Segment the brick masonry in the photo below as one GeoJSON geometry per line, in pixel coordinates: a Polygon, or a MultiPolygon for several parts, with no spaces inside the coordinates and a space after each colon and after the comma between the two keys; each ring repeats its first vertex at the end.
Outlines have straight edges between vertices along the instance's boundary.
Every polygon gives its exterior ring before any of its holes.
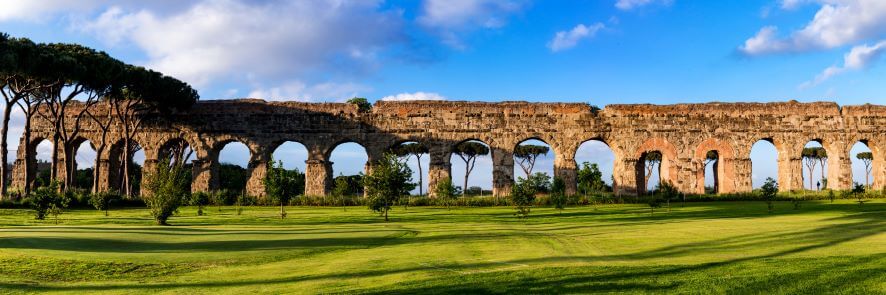
{"type": "MultiPolygon", "coordinates": [[[[233,141],[243,142],[250,150],[248,194],[264,195],[262,182],[271,153],[283,142],[294,141],[304,144],[309,154],[306,169],[306,195],[325,195],[332,185],[331,152],[340,143],[355,142],[366,148],[370,164],[391,147],[407,141],[422,142],[430,148],[429,186],[433,188],[438,180],[450,176],[450,152],[455,144],[468,140],[480,140],[492,149],[494,195],[507,195],[513,181],[514,165],[512,149],[526,139],[542,140],[550,145],[555,155],[555,174],[565,180],[569,191],[574,193],[576,168],[574,156],[580,144],[589,140],[600,140],[611,148],[615,156],[614,171],[615,189],[618,194],[635,194],[644,190],[643,177],[638,173],[644,152],[659,151],[663,154],[661,178],[670,181],[685,193],[704,192],[704,157],[707,151],[716,150],[720,156],[717,170],[720,193],[751,191],[751,146],[760,139],[772,142],[778,151],[778,178],[782,190],[802,190],[801,150],[810,139],[820,142],[828,150],[828,177],[831,188],[848,188],[851,183],[849,149],[858,141],[865,142],[874,153],[874,185],[881,188],[886,182],[884,155],[886,148],[886,106],[876,105],[840,106],[833,102],[715,103],[663,105],[610,105],[596,112],[590,105],[578,103],[554,103],[441,101],[377,102],[371,112],[361,113],[353,105],[338,103],[266,102],[256,99],[200,101],[188,112],[166,114],[165,118],[147,122],[134,140],[145,150],[147,171],[158,160],[162,147],[177,140],[185,140],[196,153],[192,190],[208,191],[218,186],[218,155],[224,145],[233,141]]],[[[110,189],[119,177],[113,173],[122,145],[120,126],[116,124],[105,141],[108,147],[99,156],[102,189],[110,189]]],[[[31,143],[21,142],[13,177],[13,187],[22,187],[26,178],[23,174],[25,159],[25,147],[33,151],[38,143],[52,134],[48,123],[35,116],[31,143]]],[[[71,152],[86,139],[95,145],[101,143],[101,133],[91,120],[84,120],[78,138],[66,149],[71,152]]]]}

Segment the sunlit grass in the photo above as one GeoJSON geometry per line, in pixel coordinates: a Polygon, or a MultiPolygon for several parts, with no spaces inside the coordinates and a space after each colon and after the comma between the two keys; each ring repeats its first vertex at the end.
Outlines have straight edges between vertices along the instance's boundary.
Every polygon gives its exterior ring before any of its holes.
{"type": "Polygon", "coordinates": [[[397,207],[391,214],[392,221],[387,223],[363,207],[288,207],[288,219],[281,220],[276,207],[246,207],[239,216],[233,207],[206,207],[206,216],[196,216],[196,208],[183,208],[166,227],[155,226],[145,209],[113,210],[108,217],[95,210],[73,210],[62,215],[57,227],[53,220],[35,221],[28,210],[0,210],[0,293],[58,292],[65,293],[99,292],[114,293],[428,293],[675,292],[724,293],[885,293],[886,285],[886,203],[878,199],[861,206],[846,200],[834,202],[808,201],[797,211],[789,202],[779,202],[771,215],[763,202],[672,203],[670,213],[664,207],[651,214],[647,205],[614,205],[568,208],[561,213],[551,208],[534,208],[528,221],[515,219],[512,207],[472,208],[397,207]]]}

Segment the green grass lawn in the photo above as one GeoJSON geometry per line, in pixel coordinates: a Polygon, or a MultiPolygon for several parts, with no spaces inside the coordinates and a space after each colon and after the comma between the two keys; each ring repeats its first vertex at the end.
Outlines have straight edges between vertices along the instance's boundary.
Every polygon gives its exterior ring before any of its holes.
{"type": "Polygon", "coordinates": [[[247,207],[240,216],[232,207],[207,208],[207,216],[196,217],[196,208],[187,207],[170,220],[173,226],[155,226],[146,209],[114,210],[108,218],[96,210],[73,210],[62,215],[59,226],[53,220],[35,221],[30,210],[0,210],[0,293],[149,293],[153,294],[214,293],[581,293],[599,292],[640,293],[811,293],[886,294],[886,202],[877,199],[862,206],[847,201],[806,203],[797,211],[787,202],[776,203],[776,212],[769,215],[763,202],[733,202],[673,204],[671,212],[662,207],[652,217],[644,205],[615,205],[568,208],[561,213],[551,208],[534,208],[529,220],[517,220],[509,207],[451,209],[426,207],[394,208],[389,223],[362,207],[336,208],[288,207],[289,218],[280,221],[275,207],[247,207]]]}

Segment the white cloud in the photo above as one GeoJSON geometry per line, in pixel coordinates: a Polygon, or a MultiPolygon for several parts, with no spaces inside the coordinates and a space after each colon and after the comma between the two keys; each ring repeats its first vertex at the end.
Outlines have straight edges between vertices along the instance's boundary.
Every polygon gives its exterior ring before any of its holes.
{"type": "Polygon", "coordinates": [[[556,52],[574,47],[580,40],[593,37],[599,30],[605,27],[603,24],[599,22],[586,27],[584,24],[579,24],[569,31],[563,31],[557,32],[552,40],[547,45],[551,51],[556,52]]]}
{"type": "Polygon", "coordinates": [[[782,0],[781,3],[781,8],[783,9],[790,10],[798,8],[798,7],[807,2],[810,2],[807,0],[782,0]]]}
{"type": "Polygon", "coordinates": [[[858,70],[870,67],[886,50],[886,41],[881,41],[873,45],[861,45],[853,47],[850,51],[844,55],[844,61],[843,66],[831,66],[825,69],[812,80],[801,84],[799,88],[804,89],[817,85],[835,76],[851,70],[858,70]]]}
{"type": "MultiPolygon", "coordinates": [[[[776,27],[764,27],[753,37],[746,40],[744,45],[738,48],[743,53],[749,55],[760,55],[776,53],[809,51],[819,49],[828,49],[847,45],[861,41],[882,38],[886,31],[886,1],[878,0],[815,0],[822,5],[813,18],[806,26],[799,30],[792,32],[788,37],[780,37],[776,35],[776,27]]],[[[791,9],[809,1],[796,0],[792,1],[782,1],[782,8],[791,9]]]]}
{"type": "Polygon", "coordinates": [[[87,0],[81,1],[53,0],[35,1],[37,0],[0,0],[0,21],[8,21],[13,20],[22,21],[41,22],[54,15],[61,12],[65,12],[73,10],[87,10],[93,7],[98,1],[91,1],[87,0]]]}
{"type": "Polygon", "coordinates": [[[445,100],[447,98],[437,93],[429,92],[415,92],[413,93],[401,93],[396,95],[386,96],[379,100],[397,101],[420,100],[445,100]]]}
{"type": "Polygon", "coordinates": [[[329,100],[340,101],[350,98],[360,96],[360,94],[373,90],[371,88],[360,84],[352,83],[337,83],[329,82],[309,85],[299,80],[284,82],[279,85],[267,88],[255,85],[253,90],[247,96],[250,98],[257,98],[275,101],[325,101],[329,100]]]}
{"type": "Polygon", "coordinates": [[[657,3],[664,5],[670,5],[674,0],[616,0],[615,7],[621,10],[630,10],[657,3]]]}
{"type": "Polygon", "coordinates": [[[424,0],[420,14],[417,18],[417,22],[424,27],[434,32],[440,36],[445,44],[457,48],[464,47],[459,35],[479,28],[492,29],[500,28],[507,24],[507,18],[512,14],[520,11],[526,6],[523,1],[515,0],[424,0]]]}
{"type": "Polygon", "coordinates": [[[241,79],[247,75],[254,75],[265,80],[273,80],[314,71],[361,72],[376,66],[376,51],[405,40],[401,32],[402,18],[400,11],[383,11],[380,1],[273,1],[260,4],[247,3],[240,0],[203,0],[185,9],[164,14],[151,9],[129,9],[119,6],[109,8],[96,19],[81,24],[82,30],[92,33],[109,44],[132,43],[144,50],[148,57],[147,65],[201,87],[217,79],[241,79]]]}
{"type": "Polygon", "coordinates": [[[770,52],[778,52],[783,51],[790,46],[786,41],[777,39],[777,27],[772,26],[768,26],[759,30],[755,36],[746,40],[743,46],[738,49],[747,54],[760,54],[770,52]]]}

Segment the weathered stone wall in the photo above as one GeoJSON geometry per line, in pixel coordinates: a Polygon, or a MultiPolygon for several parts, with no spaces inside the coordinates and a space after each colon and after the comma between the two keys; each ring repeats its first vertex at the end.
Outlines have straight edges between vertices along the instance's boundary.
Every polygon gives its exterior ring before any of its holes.
{"type": "MultiPolygon", "coordinates": [[[[270,154],[285,141],[297,141],[308,149],[306,194],[326,195],[332,183],[330,152],[340,143],[355,142],[365,147],[371,163],[391,147],[406,141],[422,142],[431,149],[428,183],[432,189],[439,179],[450,176],[449,160],[453,146],[466,140],[480,140],[492,149],[494,195],[507,195],[513,180],[514,163],[512,152],[516,145],[527,139],[539,139],[549,144],[555,155],[555,174],[564,179],[570,192],[575,190],[575,153],[581,143],[599,139],[611,148],[615,156],[613,175],[617,192],[623,194],[642,192],[644,179],[637,169],[645,152],[660,151],[663,155],[661,178],[672,182],[683,192],[696,193],[704,191],[704,157],[707,151],[716,150],[721,157],[717,167],[719,192],[743,192],[751,190],[751,146],[760,139],[772,142],[778,151],[778,179],[783,190],[802,189],[800,152],[809,140],[819,141],[828,150],[828,177],[831,188],[848,188],[851,182],[849,150],[856,141],[865,142],[874,153],[874,186],[880,187],[886,184],[884,157],[886,150],[886,105],[839,106],[831,102],[720,103],[662,105],[612,105],[596,112],[587,104],[567,103],[415,101],[405,102],[377,102],[371,112],[361,113],[352,105],[336,103],[268,102],[255,99],[200,101],[189,112],[168,114],[164,118],[148,122],[134,140],[145,149],[147,167],[156,162],[164,145],[177,140],[185,140],[196,153],[193,191],[210,190],[218,186],[218,153],[224,145],[233,141],[243,142],[250,150],[248,194],[263,195],[262,181],[270,154]]],[[[111,187],[119,177],[112,171],[122,140],[119,123],[114,125],[106,141],[109,147],[99,155],[104,187],[111,187]]],[[[101,134],[92,120],[84,120],[77,141],[88,140],[94,144],[101,143],[101,134]]],[[[20,144],[30,148],[51,135],[51,127],[37,116],[31,142],[20,144]]],[[[15,169],[14,186],[22,187],[25,178],[21,169],[15,169]]],[[[24,164],[24,149],[20,147],[17,168],[24,164]]]]}

